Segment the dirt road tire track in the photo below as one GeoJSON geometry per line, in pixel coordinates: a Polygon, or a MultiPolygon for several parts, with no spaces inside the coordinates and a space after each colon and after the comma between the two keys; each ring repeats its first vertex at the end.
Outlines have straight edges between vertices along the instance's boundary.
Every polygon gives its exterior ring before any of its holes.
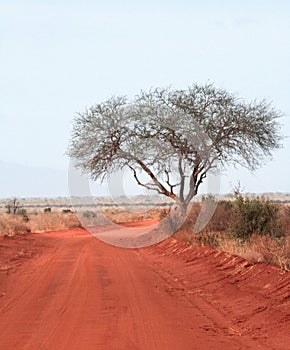
{"type": "MultiPolygon", "coordinates": [[[[32,243],[35,253],[34,257],[22,260],[23,264],[8,273],[1,272],[0,279],[2,296],[0,300],[0,350],[21,349],[45,349],[49,350],[74,349],[114,349],[143,350],[165,349],[169,350],[218,349],[286,349],[283,344],[273,347],[272,343],[260,336],[255,337],[251,334],[242,334],[236,322],[227,315],[230,305],[225,312],[200,294],[194,292],[191,285],[181,278],[176,278],[180,262],[169,256],[162,257],[160,246],[143,249],[123,249],[110,246],[96,239],[83,230],[77,229],[69,231],[31,235],[31,242],[27,239],[26,246],[32,243]]],[[[217,284],[224,285],[217,274],[217,284]]]]}

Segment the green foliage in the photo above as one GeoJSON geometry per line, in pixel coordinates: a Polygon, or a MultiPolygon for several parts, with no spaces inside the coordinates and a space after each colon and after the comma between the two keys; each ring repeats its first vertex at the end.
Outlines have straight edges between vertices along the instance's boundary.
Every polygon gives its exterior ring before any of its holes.
{"type": "Polygon", "coordinates": [[[25,223],[29,222],[30,218],[29,220],[29,217],[27,213],[27,210],[23,208],[20,208],[17,213],[17,215],[23,216],[22,217],[24,222],[27,222],[25,223]]]}
{"type": "Polygon", "coordinates": [[[44,213],[51,213],[51,208],[49,207],[45,208],[44,209],[44,213]]]}
{"type": "Polygon", "coordinates": [[[221,207],[225,208],[226,211],[228,211],[232,210],[233,206],[233,203],[231,201],[224,199],[218,201],[218,206],[222,206],[221,207]]]}
{"type": "Polygon", "coordinates": [[[62,212],[62,214],[69,214],[73,212],[69,209],[63,209],[62,212]]]}
{"type": "Polygon", "coordinates": [[[233,214],[230,226],[230,231],[233,237],[238,239],[242,242],[248,241],[253,234],[264,236],[269,236],[273,238],[281,236],[281,230],[279,222],[279,205],[270,201],[270,200],[263,197],[259,197],[251,198],[242,196],[239,192],[235,192],[235,200],[233,204],[233,214]]]}
{"type": "Polygon", "coordinates": [[[27,215],[27,210],[23,208],[19,208],[21,209],[18,209],[17,214],[20,215],[24,216],[27,215]]]}
{"type": "Polygon", "coordinates": [[[86,218],[91,218],[96,217],[96,213],[92,211],[88,210],[87,210],[83,212],[83,217],[86,218]]]}
{"type": "Polygon", "coordinates": [[[29,222],[29,220],[30,220],[28,215],[24,214],[26,215],[23,215],[23,221],[25,222],[29,222]]]}

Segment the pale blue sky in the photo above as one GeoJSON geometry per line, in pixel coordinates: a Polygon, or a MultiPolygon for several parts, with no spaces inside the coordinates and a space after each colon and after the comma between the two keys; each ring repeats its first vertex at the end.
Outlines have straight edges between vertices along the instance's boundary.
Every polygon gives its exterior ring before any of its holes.
{"type": "MultiPolygon", "coordinates": [[[[206,1],[94,1],[0,1],[0,120],[1,124],[0,161],[9,161],[35,167],[46,167],[67,170],[68,162],[65,153],[71,129],[71,124],[76,112],[81,112],[93,104],[113,95],[123,94],[132,96],[141,89],[171,85],[175,88],[185,88],[195,82],[202,83],[210,81],[249,100],[257,98],[269,98],[286,116],[281,120],[284,135],[290,135],[290,2],[286,0],[206,1]]],[[[240,179],[245,191],[290,191],[289,181],[290,165],[290,141],[286,138],[283,149],[274,153],[274,161],[269,163],[253,176],[246,171],[228,171],[225,176],[222,187],[225,192],[240,179]]]]}

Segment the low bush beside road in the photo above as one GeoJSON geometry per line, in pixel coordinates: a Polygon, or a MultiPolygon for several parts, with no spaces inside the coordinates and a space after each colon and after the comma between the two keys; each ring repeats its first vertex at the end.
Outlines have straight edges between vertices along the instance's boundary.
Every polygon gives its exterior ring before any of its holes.
{"type": "Polygon", "coordinates": [[[239,255],[248,259],[272,264],[276,264],[280,266],[282,271],[289,271],[290,267],[290,206],[287,204],[278,204],[263,197],[247,197],[237,193],[233,201],[222,201],[218,203],[217,208],[212,218],[206,227],[198,234],[194,232],[193,227],[199,213],[201,206],[197,204],[193,205],[188,219],[175,236],[192,244],[203,245],[208,245],[216,249],[239,255]]]}

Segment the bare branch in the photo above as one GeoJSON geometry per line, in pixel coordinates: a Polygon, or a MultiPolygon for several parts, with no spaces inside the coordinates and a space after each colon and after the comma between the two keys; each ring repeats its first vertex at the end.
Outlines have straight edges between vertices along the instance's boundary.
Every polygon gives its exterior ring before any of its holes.
{"type": "Polygon", "coordinates": [[[265,159],[269,158],[274,150],[280,147],[280,128],[277,120],[282,114],[273,108],[269,102],[265,101],[247,103],[224,90],[216,88],[212,84],[200,85],[195,84],[187,90],[156,89],[141,93],[131,104],[123,97],[115,97],[91,107],[75,119],[71,142],[68,153],[76,162],[76,166],[89,175],[93,180],[101,179],[121,168],[129,166],[137,183],[145,188],[156,191],[184,205],[188,205],[199,189],[208,172],[215,167],[231,163],[241,165],[255,170],[265,159]],[[150,182],[146,184],[139,180],[137,173],[140,169],[150,177],[150,182]],[[172,169],[176,170],[177,179],[175,184],[172,179],[172,169]]]}
{"type": "Polygon", "coordinates": [[[139,159],[131,154],[120,149],[119,148],[119,152],[128,160],[134,160],[147,174],[151,178],[153,182],[159,189],[160,193],[177,201],[179,201],[179,198],[173,193],[167,190],[163,185],[157,178],[151,170],[146,166],[144,162],[143,162],[139,159]]]}
{"type": "Polygon", "coordinates": [[[170,181],[170,175],[169,171],[165,169],[164,171],[166,175],[166,182],[170,189],[170,191],[173,195],[174,193],[173,189],[181,184],[180,183],[180,182],[175,184],[171,184],[170,181]]]}
{"type": "Polygon", "coordinates": [[[133,174],[134,177],[138,185],[139,185],[146,188],[146,189],[151,190],[157,191],[160,194],[162,194],[162,192],[160,192],[159,188],[155,186],[154,188],[154,186],[150,186],[150,184],[145,184],[140,181],[137,175],[137,172],[136,171],[132,166],[128,165],[128,167],[132,170],[133,174]]]}

